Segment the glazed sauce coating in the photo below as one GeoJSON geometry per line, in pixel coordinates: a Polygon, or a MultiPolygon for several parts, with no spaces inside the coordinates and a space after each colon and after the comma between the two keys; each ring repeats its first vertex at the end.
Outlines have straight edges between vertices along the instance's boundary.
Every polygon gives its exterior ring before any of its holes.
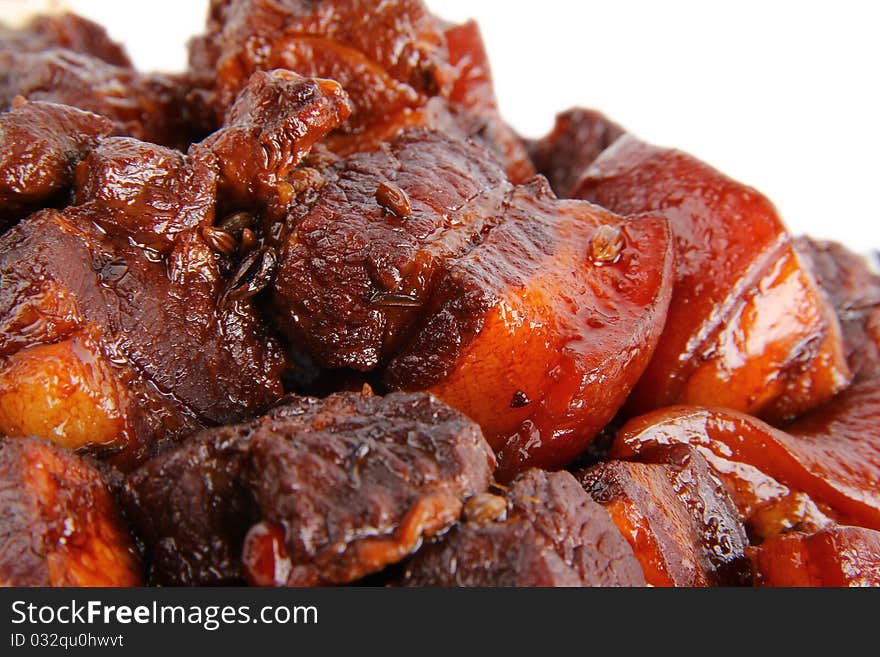
{"type": "Polygon", "coordinates": [[[650,216],[624,219],[583,201],[558,201],[543,182],[538,181],[515,189],[505,198],[503,217],[467,255],[448,262],[411,342],[389,362],[383,380],[392,388],[414,389],[427,386],[434,394],[478,421],[500,458],[499,478],[506,479],[528,466],[562,467],[579,455],[615,414],[650,358],[663,325],[670,292],[672,257],[668,228],[664,219],[650,216]],[[598,231],[617,230],[618,250],[613,262],[593,260],[591,244],[598,231]],[[521,404],[523,394],[531,403],[521,404]]]}
{"type": "Polygon", "coordinates": [[[143,581],[141,564],[127,528],[100,474],[93,466],[69,451],[35,439],[0,439],[0,578],[1,586],[141,586],[143,581]]]}
{"type": "Polygon", "coordinates": [[[765,542],[753,552],[756,586],[796,587],[880,587],[880,532],[859,527],[845,526],[834,526],[812,534],[795,533],[776,537],[765,542]]]}
{"type": "Polygon", "coordinates": [[[30,102],[18,97],[9,111],[0,113],[0,231],[25,216],[32,210],[59,202],[72,183],[75,164],[96,145],[99,139],[113,132],[113,124],[105,118],[67,106],[43,102],[30,102]]]}
{"type": "Polygon", "coordinates": [[[662,446],[645,455],[642,462],[609,461],[580,472],[577,477],[587,491],[608,510],[615,524],[630,543],[641,565],[648,583],[654,586],[691,586],[745,585],[751,581],[750,567],[745,552],[748,541],[737,510],[723,486],[704,459],[695,449],[684,445],[662,446]]]}
{"type": "Polygon", "coordinates": [[[445,45],[438,25],[421,2],[402,0],[381,3],[370,0],[342,3],[324,0],[318,2],[251,0],[240,2],[213,0],[210,12],[220,20],[210,22],[205,44],[198,51],[204,56],[194,64],[215,67],[218,115],[221,119],[255,70],[289,69],[307,77],[335,79],[350,94],[355,109],[344,131],[356,133],[406,108],[418,107],[439,89],[447,86],[451,71],[445,62],[445,45]]]}
{"type": "Polygon", "coordinates": [[[278,187],[285,184],[297,165],[317,141],[342,123],[352,113],[348,97],[339,84],[331,80],[317,80],[305,78],[286,70],[275,70],[270,72],[258,71],[253,74],[228,111],[223,127],[203,141],[202,145],[216,156],[219,167],[219,187],[226,200],[253,204],[254,199],[285,194],[278,187]]]}
{"type": "Polygon", "coordinates": [[[280,329],[295,341],[307,346],[321,365],[369,371],[390,358],[401,345],[431,293],[445,261],[468,252],[495,219],[510,186],[496,158],[480,146],[458,141],[433,131],[410,129],[376,152],[353,155],[321,173],[325,184],[317,191],[317,199],[298,208],[289,216],[292,226],[279,247],[280,265],[273,289],[273,308],[280,329]],[[392,203],[386,191],[393,186],[401,200],[392,203]],[[405,203],[406,207],[398,214],[393,208],[405,203]]]}
{"type": "Polygon", "coordinates": [[[278,349],[260,326],[249,301],[238,301],[222,312],[216,306],[222,283],[215,254],[195,233],[189,233],[168,253],[167,260],[95,228],[93,214],[85,206],[65,213],[46,211],[33,215],[0,237],[0,397],[2,431],[18,436],[41,430],[37,435],[69,445],[109,448],[114,463],[126,469],[155,452],[165,440],[173,440],[203,426],[235,421],[265,408],[281,396],[280,373],[284,362],[278,349]],[[95,424],[66,422],[59,415],[68,403],[73,417],[92,417],[95,424]]]}
{"type": "MultiPolygon", "coordinates": [[[[628,458],[656,444],[687,443],[697,448],[706,458],[724,482],[745,517],[766,504],[785,502],[788,509],[799,514],[806,513],[807,529],[828,524],[826,515],[839,522],[880,529],[880,431],[878,408],[880,389],[875,381],[853,386],[828,404],[787,426],[783,432],[754,418],[728,410],[687,407],[671,407],[634,419],[622,428],[610,452],[612,458],[628,458]],[[792,492],[805,494],[815,505],[805,505],[788,498],[792,492]],[[822,512],[817,515],[816,504],[822,512]]],[[[801,519],[794,518],[788,528],[796,528],[801,519]]]]}
{"type": "Polygon", "coordinates": [[[826,401],[849,384],[851,375],[846,363],[838,320],[810,271],[800,259],[772,204],[757,191],[731,179],[683,152],[648,145],[627,134],[619,138],[596,159],[571,193],[575,198],[585,198],[619,213],[657,212],[668,218],[676,243],[676,278],[667,323],[652,361],[628,402],[629,413],[636,414],[669,404],[704,404],[721,405],[781,422],[826,401]]]}

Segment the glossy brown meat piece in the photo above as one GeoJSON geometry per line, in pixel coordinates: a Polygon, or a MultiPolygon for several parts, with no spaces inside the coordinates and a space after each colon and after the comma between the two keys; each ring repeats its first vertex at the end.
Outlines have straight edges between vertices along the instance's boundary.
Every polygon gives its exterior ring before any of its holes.
{"type": "Polygon", "coordinates": [[[774,422],[782,422],[826,401],[848,384],[851,375],[847,367],[838,320],[808,268],[804,266],[772,204],[757,191],[730,179],[686,153],[644,144],[630,135],[623,135],[594,162],[571,196],[588,199],[621,214],[654,211],[668,217],[676,242],[676,279],[666,327],[654,357],[628,403],[632,414],[671,404],[701,404],[723,406],[760,416],[774,422]]]}
{"type": "Polygon", "coordinates": [[[405,567],[402,582],[409,586],[478,587],[520,587],[645,586],[645,579],[631,549],[603,508],[589,497],[570,474],[564,471],[552,473],[531,469],[519,476],[503,497],[486,494],[468,501],[467,518],[439,540],[422,548],[405,567]]]}
{"type": "Polygon", "coordinates": [[[267,407],[281,395],[280,374],[284,361],[252,310],[251,301],[234,301],[221,311],[216,304],[224,286],[216,255],[195,230],[181,236],[166,259],[131,244],[127,238],[101,232],[92,224],[101,218],[89,204],[63,212],[46,211],[29,216],[0,239],[0,431],[14,436],[36,434],[70,447],[92,449],[125,469],[156,451],[161,441],[174,439],[201,427],[241,420],[267,407]]]}
{"type": "Polygon", "coordinates": [[[341,124],[351,114],[351,107],[346,95],[339,85],[333,81],[309,79],[285,70],[255,72],[228,112],[223,127],[201,143],[217,157],[220,174],[220,192],[233,201],[247,201],[256,196],[289,196],[294,189],[287,180],[302,159],[316,142],[341,124]]]}
{"type": "Polygon", "coordinates": [[[751,581],[750,565],[745,553],[748,541],[736,507],[725,489],[702,456],[693,448],[681,444],[660,447],[645,455],[641,462],[607,461],[577,473],[577,478],[594,499],[605,507],[615,524],[630,544],[650,585],[682,587],[744,585],[751,581]]]}
{"type": "Polygon", "coordinates": [[[336,80],[351,96],[355,111],[344,130],[355,133],[398,112],[419,106],[449,83],[444,79],[450,76],[442,34],[435,20],[420,1],[410,0],[379,2],[375,0],[356,0],[352,2],[289,0],[212,0],[207,33],[193,49],[199,54],[192,63],[194,67],[215,69],[218,119],[222,119],[255,70],[289,69],[303,76],[336,80]]]}
{"type": "Polygon", "coordinates": [[[830,523],[827,516],[842,523],[880,530],[880,387],[873,381],[854,385],[829,403],[787,426],[785,431],[775,429],[755,418],[728,410],[682,407],[663,409],[632,420],[622,428],[609,454],[613,458],[628,458],[654,445],[684,442],[697,448],[718,473],[754,534],[761,536],[794,529],[813,531],[830,523]]]}
{"type": "Polygon", "coordinates": [[[779,587],[880,587],[880,532],[859,527],[843,526],[833,526],[813,534],[796,533],[773,537],[752,552],[755,571],[755,585],[779,587]]]}
{"type": "Polygon", "coordinates": [[[195,156],[187,156],[177,150],[144,142],[128,137],[112,137],[104,140],[79,163],[75,175],[74,204],[89,214],[89,219],[111,236],[128,239],[164,255],[170,252],[181,233],[202,226],[211,226],[214,221],[215,192],[217,183],[213,160],[195,148],[195,156]]]}
{"type": "Polygon", "coordinates": [[[540,182],[513,188],[496,160],[486,149],[422,129],[410,129],[376,152],[351,156],[326,172],[316,200],[291,213],[279,253],[280,263],[273,289],[273,307],[279,328],[324,366],[375,370],[390,389],[429,390],[480,423],[489,441],[501,455],[503,476],[511,476],[528,464],[560,467],[576,457],[614,415],[647,362],[663,324],[671,283],[672,250],[664,220],[645,216],[627,221],[582,201],[561,202],[540,182]]]}
{"type": "Polygon", "coordinates": [[[580,108],[573,108],[557,115],[554,126],[550,133],[540,139],[527,141],[528,152],[535,169],[546,177],[557,195],[563,198],[570,197],[576,186],[594,160],[618,138],[625,133],[622,128],[597,111],[580,108]]]}
{"type": "Polygon", "coordinates": [[[535,173],[520,141],[500,117],[494,97],[488,63],[478,28],[473,22],[444,29],[418,0],[359,0],[353,2],[286,0],[215,0],[210,7],[206,34],[190,43],[190,68],[193,77],[214,88],[216,113],[221,121],[251,74],[258,70],[287,69],[304,76],[336,80],[352,99],[352,117],[322,141],[327,148],[340,155],[373,150],[408,127],[423,126],[449,132],[459,137],[473,137],[503,157],[511,179],[518,183],[535,173]]]}
{"type": "Polygon", "coordinates": [[[39,15],[34,17],[23,27],[15,30],[0,28],[0,49],[18,51],[37,52],[53,49],[63,49],[95,57],[115,66],[131,68],[132,64],[123,46],[110,38],[104,27],[90,20],[72,13],[67,12],[56,15],[39,15]]]}
{"type": "Polygon", "coordinates": [[[366,393],[340,393],[324,399],[294,398],[250,424],[208,430],[191,438],[181,447],[150,462],[129,477],[126,508],[147,545],[156,581],[168,584],[204,584],[237,581],[245,577],[253,584],[302,586],[351,582],[404,558],[424,540],[451,527],[460,514],[463,500],[487,489],[495,460],[477,425],[427,394],[393,394],[383,398],[366,393]]]}
{"type": "Polygon", "coordinates": [[[29,100],[53,102],[72,106],[104,116],[113,121],[118,133],[168,146],[185,148],[192,140],[196,129],[187,97],[190,91],[185,79],[161,74],[143,74],[129,68],[115,66],[95,57],[62,49],[55,49],[32,52],[0,49],[0,108],[9,107],[16,96],[23,96],[29,100]]]}
{"type": "Polygon", "coordinates": [[[0,113],[0,230],[35,209],[56,202],[71,185],[76,163],[96,145],[99,139],[113,132],[113,124],[105,118],[67,106],[41,102],[29,102],[19,98],[9,111],[0,113]]]}
{"type": "Polygon", "coordinates": [[[842,327],[848,363],[856,381],[880,378],[880,277],[867,258],[853,253],[841,245],[831,242],[800,238],[797,242],[797,248],[811,266],[821,286],[830,298],[842,327]]]}
{"type": "Polygon", "coordinates": [[[497,160],[479,146],[451,140],[438,133],[417,129],[409,131],[373,153],[354,155],[323,172],[317,200],[293,210],[294,225],[279,248],[280,264],[273,290],[274,309],[281,329],[296,343],[307,345],[315,358],[326,367],[350,367],[367,372],[394,353],[425,305],[444,261],[468,252],[493,222],[510,187],[497,160]],[[407,197],[408,215],[398,216],[382,202],[380,187],[391,185],[407,197]]]}
{"type": "Polygon", "coordinates": [[[74,454],[33,438],[21,439],[0,438],[0,586],[140,586],[143,578],[141,565],[127,528],[98,470],[74,454]]]}
{"type": "Polygon", "coordinates": [[[515,188],[504,200],[503,215],[467,254],[445,263],[430,298],[405,347],[395,355],[383,372],[383,381],[392,388],[426,388],[480,423],[500,458],[499,476],[506,479],[529,465],[552,468],[563,466],[578,456],[615,414],[650,358],[664,322],[670,290],[672,258],[668,228],[663,220],[652,216],[624,219],[589,204],[557,200],[543,182],[515,188]]]}

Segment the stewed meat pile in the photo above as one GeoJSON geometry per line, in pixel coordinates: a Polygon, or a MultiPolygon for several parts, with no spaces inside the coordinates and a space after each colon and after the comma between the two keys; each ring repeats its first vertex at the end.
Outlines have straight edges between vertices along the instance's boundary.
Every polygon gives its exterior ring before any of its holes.
{"type": "Polygon", "coordinates": [[[417,0],[211,0],[205,33],[191,40],[187,71],[141,73],[100,25],[71,14],[38,17],[19,29],[0,28],[0,534],[0,585],[507,586],[880,586],[880,278],[869,261],[837,244],[792,236],[767,197],[683,152],[646,143],[597,111],[578,108],[563,112],[546,138],[524,140],[501,118],[479,27],[445,23],[417,0]]]}

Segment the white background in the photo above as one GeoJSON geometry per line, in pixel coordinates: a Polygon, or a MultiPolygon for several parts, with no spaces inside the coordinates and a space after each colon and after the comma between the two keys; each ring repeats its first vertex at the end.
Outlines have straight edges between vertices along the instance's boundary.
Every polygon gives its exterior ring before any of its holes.
{"type": "MultiPolygon", "coordinates": [[[[479,19],[489,49],[502,110],[517,130],[532,137],[548,131],[555,113],[575,104],[598,108],[646,140],[687,150],[737,178],[759,188],[776,203],[792,230],[840,240],[863,252],[880,247],[880,19],[880,3],[869,0],[814,2],[740,0],[730,3],[689,0],[606,0],[601,2],[432,0],[427,3],[439,14],[451,20],[479,19]]],[[[25,8],[52,5],[72,8],[104,23],[115,37],[125,41],[137,64],[148,68],[179,69],[184,65],[186,37],[202,28],[205,0],[152,0],[146,3],[115,0],[0,0],[0,16],[8,19],[25,8]]]]}

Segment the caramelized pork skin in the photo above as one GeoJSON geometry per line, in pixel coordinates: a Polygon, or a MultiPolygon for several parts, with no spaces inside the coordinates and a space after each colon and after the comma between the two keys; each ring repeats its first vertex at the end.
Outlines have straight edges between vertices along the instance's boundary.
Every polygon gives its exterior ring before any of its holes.
{"type": "Polygon", "coordinates": [[[652,211],[668,217],[676,242],[676,282],[665,330],[652,361],[627,404],[632,414],[671,404],[719,404],[780,423],[828,400],[850,382],[838,320],[809,269],[804,265],[770,202],[757,191],[728,178],[688,154],[643,143],[625,134],[597,158],[571,195],[588,199],[621,214],[652,211]]]}
{"type": "Polygon", "coordinates": [[[629,458],[657,444],[687,443],[700,451],[724,483],[754,536],[760,538],[792,530],[813,532],[831,524],[831,520],[880,530],[880,391],[880,386],[875,381],[856,384],[827,404],[787,426],[785,431],[775,429],[755,418],[728,410],[672,406],[632,420],[621,429],[608,456],[614,458],[629,458]]]}
{"type": "MultiPolygon", "coordinates": [[[[0,239],[0,431],[17,436],[33,433],[67,446],[92,449],[126,469],[156,451],[163,440],[172,440],[201,427],[241,420],[269,406],[282,394],[279,377],[284,360],[253,312],[250,300],[235,300],[220,310],[217,301],[224,288],[217,257],[195,228],[179,238],[166,257],[130,244],[129,239],[94,227],[105,216],[87,204],[61,212],[49,210],[29,216],[0,239]]],[[[150,215],[138,215],[148,225],[150,215]]]]}
{"type": "Polygon", "coordinates": [[[85,460],[67,450],[33,438],[11,439],[3,437],[0,441],[0,586],[140,586],[143,581],[141,565],[127,528],[98,470],[85,460]]]}
{"type": "Polygon", "coordinates": [[[756,586],[795,587],[880,587],[880,532],[860,527],[835,525],[811,534],[795,533],[777,536],[763,542],[761,546],[752,550],[756,586]]]}
{"type": "Polygon", "coordinates": [[[589,109],[573,108],[557,115],[554,126],[550,133],[543,138],[526,142],[530,158],[536,170],[548,179],[555,193],[562,198],[570,198],[577,184],[600,154],[625,132],[621,127],[600,113],[589,109]]]}
{"type": "Polygon", "coordinates": [[[113,124],[105,118],[67,106],[44,102],[30,102],[17,97],[9,111],[0,113],[0,231],[7,225],[25,216],[32,210],[56,203],[71,186],[75,165],[103,138],[114,130],[113,124]]]}
{"type": "Polygon", "coordinates": [[[705,460],[693,447],[678,444],[660,446],[642,456],[642,462],[608,461],[582,471],[576,476],[587,491],[606,508],[615,524],[629,542],[642,567],[647,583],[656,586],[705,586],[746,585],[751,581],[750,565],[745,553],[748,541],[736,507],[724,487],[705,460]]]}
{"type": "Polygon", "coordinates": [[[591,499],[569,473],[563,471],[551,473],[531,468],[516,478],[503,497],[486,493],[473,498],[466,504],[466,519],[440,538],[424,547],[407,563],[402,578],[403,585],[456,587],[645,586],[645,580],[632,550],[602,507],[591,499]]]}
{"type": "Polygon", "coordinates": [[[447,529],[458,519],[464,499],[487,490],[495,460],[477,425],[429,395],[397,393],[382,398],[366,393],[340,393],[324,399],[295,398],[251,423],[205,431],[188,440],[182,447],[152,460],[128,478],[126,509],[148,548],[153,576],[161,584],[202,584],[248,580],[253,584],[299,586],[350,582],[395,563],[417,548],[421,541],[447,529]]]}

